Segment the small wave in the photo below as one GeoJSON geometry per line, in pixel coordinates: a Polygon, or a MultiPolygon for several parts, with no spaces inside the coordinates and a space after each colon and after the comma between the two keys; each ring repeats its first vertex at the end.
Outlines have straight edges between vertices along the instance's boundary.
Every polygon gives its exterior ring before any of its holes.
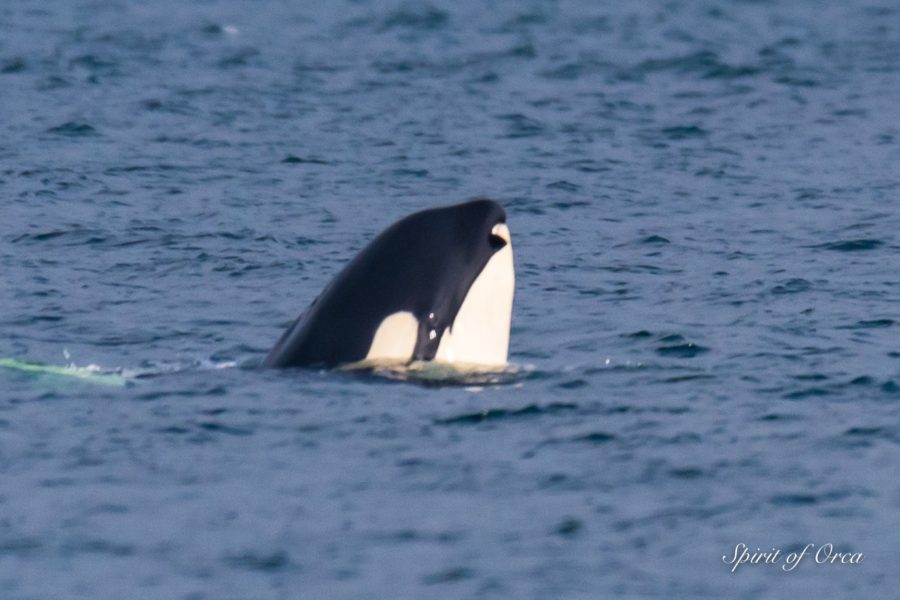
{"type": "Polygon", "coordinates": [[[56,135],[75,138],[96,136],[100,134],[92,125],[82,122],[70,121],[55,127],[49,128],[47,132],[56,135]]]}
{"type": "Polygon", "coordinates": [[[98,244],[107,241],[109,235],[104,231],[91,228],[86,228],[79,225],[74,225],[67,229],[57,229],[46,231],[31,233],[23,233],[11,239],[12,243],[21,244],[27,244],[49,242],[66,246],[74,246],[98,244]]]}
{"type": "Polygon", "coordinates": [[[237,554],[231,554],[226,557],[226,563],[231,567],[253,571],[270,572],[280,572],[291,568],[294,566],[289,554],[285,551],[280,549],[272,552],[245,551],[237,554]]]}
{"type": "Polygon", "coordinates": [[[662,245],[671,244],[670,240],[662,236],[656,235],[651,235],[641,240],[641,244],[662,245]]]}
{"type": "Polygon", "coordinates": [[[14,57],[0,62],[0,73],[7,74],[19,73],[25,71],[27,67],[27,64],[23,58],[19,57],[14,57]]]}
{"type": "Polygon", "coordinates": [[[500,420],[511,420],[534,417],[572,411],[577,409],[578,405],[574,403],[555,402],[543,405],[532,404],[517,409],[495,408],[434,420],[436,425],[469,425],[500,420]]]}
{"type": "Polygon", "coordinates": [[[807,291],[811,289],[812,285],[809,281],[801,278],[792,278],[781,284],[775,286],[771,289],[771,293],[777,295],[782,295],[793,294],[807,291]]]}
{"type": "Polygon", "coordinates": [[[626,80],[641,80],[648,75],[660,73],[694,74],[703,79],[724,79],[728,80],[754,76],[760,72],[758,65],[742,64],[734,65],[723,62],[715,52],[705,50],[680,56],[648,59],[630,68],[620,71],[619,78],[626,80]]]}
{"type": "Polygon", "coordinates": [[[148,363],[141,367],[133,368],[123,368],[119,371],[122,376],[131,379],[145,379],[188,371],[228,369],[239,367],[239,363],[233,360],[217,361],[208,359],[185,361],[161,361],[148,363]]]}
{"type": "Polygon", "coordinates": [[[782,494],[776,495],[770,498],[770,503],[775,506],[783,507],[790,506],[806,506],[816,504],[821,500],[817,496],[810,494],[794,493],[792,494],[782,494]]]}
{"type": "Polygon", "coordinates": [[[814,248],[827,250],[845,252],[866,251],[876,249],[884,245],[883,241],[875,239],[857,239],[853,240],[846,240],[827,243],[814,246],[814,248]]]}
{"type": "Polygon", "coordinates": [[[425,585],[431,585],[446,584],[475,578],[478,574],[475,570],[465,567],[451,567],[451,568],[439,571],[426,575],[421,578],[421,582],[425,585]]]}
{"type": "Polygon", "coordinates": [[[892,319],[884,318],[883,319],[865,320],[861,320],[854,324],[838,327],[840,329],[868,329],[887,328],[892,327],[897,322],[892,319]]]}
{"type": "Polygon", "coordinates": [[[681,335],[676,334],[672,335],[668,335],[660,339],[663,345],[656,348],[656,352],[659,356],[679,358],[692,358],[707,353],[710,349],[695,343],[687,341],[681,335]]]}
{"type": "Polygon", "coordinates": [[[303,164],[326,165],[332,164],[317,157],[299,157],[289,153],[285,158],[279,161],[284,164],[303,164]]]}
{"type": "Polygon", "coordinates": [[[507,131],[503,137],[511,139],[524,138],[537,136],[541,134],[545,131],[544,125],[537,120],[528,117],[520,113],[513,113],[498,116],[498,118],[507,124],[507,131]]]}
{"type": "Polygon", "coordinates": [[[219,36],[224,35],[235,36],[240,33],[239,29],[235,26],[230,24],[218,24],[220,23],[208,22],[200,28],[201,33],[211,36],[219,36]]]}
{"type": "Polygon", "coordinates": [[[694,138],[699,138],[706,137],[708,134],[706,130],[696,125],[680,125],[663,128],[661,131],[662,135],[666,138],[673,141],[694,138]]]}
{"type": "Polygon", "coordinates": [[[428,31],[437,30],[445,26],[449,21],[449,14],[432,6],[425,5],[417,9],[412,7],[402,8],[391,13],[387,16],[382,25],[382,30],[401,29],[405,29],[421,31],[428,31]]]}

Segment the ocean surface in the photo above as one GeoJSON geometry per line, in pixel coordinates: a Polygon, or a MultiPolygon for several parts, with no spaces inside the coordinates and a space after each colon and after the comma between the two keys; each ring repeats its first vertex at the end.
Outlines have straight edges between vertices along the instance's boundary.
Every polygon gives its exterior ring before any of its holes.
{"type": "Polygon", "coordinates": [[[109,1],[9,0],[0,11],[0,358],[94,369],[120,383],[0,368],[0,596],[5,600],[60,599],[671,598],[895,598],[900,582],[900,210],[900,5],[891,1],[477,2],[109,1]],[[357,374],[256,369],[283,330],[373,234],[412,211],[484,195],[505,205],[516,251],[517,282],[510,355],[515,373],[496,384],[401,381],[357,374]],[[795,570],[772,564],[727,565],[738,544],[784,555],[815,545],[795,570]],[[865,556],[860,564],[817,564],[812,553],[824,545],[865,556]]]}

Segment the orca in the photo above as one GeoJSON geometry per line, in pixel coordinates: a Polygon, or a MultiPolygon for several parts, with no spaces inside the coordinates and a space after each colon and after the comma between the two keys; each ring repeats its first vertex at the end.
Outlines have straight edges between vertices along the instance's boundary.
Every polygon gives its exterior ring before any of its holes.
{"type": "Polygon", "coordinates": [[[459,204],[423,210],[407,216],[380,233],[347,264],[284,333],[263,362],[263,367],[333,367],[349,365],[410,364],[421,360],[448,363],[461,368],[503,369],[507,362],[515,277],[511,238],[504,209],[494,200],[479,198],[459,204]]]}

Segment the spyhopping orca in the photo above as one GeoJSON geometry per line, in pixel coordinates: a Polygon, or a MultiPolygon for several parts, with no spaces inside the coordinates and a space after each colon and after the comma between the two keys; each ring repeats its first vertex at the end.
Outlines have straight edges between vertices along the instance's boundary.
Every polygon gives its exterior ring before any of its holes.
{"type": "Polygon", "coordinates": [[[280,338],[263,363],[266,367],[335,366],[351,363],[409,363],[415,361],[435,361],[464,366],[502,367],[507,361],[514,286],[514,269],[511,239],[503,207],[489,199],[476,199],[461,204],[425,210],[407,216],[384,230],[350,261],[280,338]]]}

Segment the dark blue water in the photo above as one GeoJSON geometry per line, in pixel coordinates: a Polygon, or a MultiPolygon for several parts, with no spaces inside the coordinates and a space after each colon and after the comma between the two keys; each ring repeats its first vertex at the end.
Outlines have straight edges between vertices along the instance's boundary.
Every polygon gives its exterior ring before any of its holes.
{"type": "Polygon", "coordinates": [[[900,8],[893,2],[536,2],[380,3],[56,1],[3,2],[0,11],[0,357],[100,368],[129,378],[125,388],[0,368],[0,595],[4,598],[627,598],[896,597],[900,521],[900,312],[900,212],[900,8]],[[503,385],[439,387],[330,373],[254,370],[288,324],[371,236],[408,212],[477,195],[496,197],[508,210],[519,276],[510,353],[521,374],[503,385]],[[733,575],[722,559],[739,544],[787,553],[813,543],[865,554],[859,565],[744,565],[733,575]]]}

